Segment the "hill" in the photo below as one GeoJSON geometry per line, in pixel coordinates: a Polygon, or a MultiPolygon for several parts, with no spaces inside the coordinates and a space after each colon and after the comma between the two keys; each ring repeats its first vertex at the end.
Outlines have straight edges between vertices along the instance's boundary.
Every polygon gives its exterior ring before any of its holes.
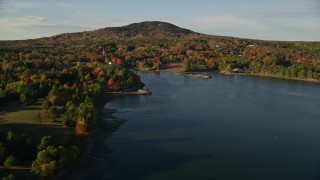
{"type": "Polygon", "coordinates": [[[192,31],[187,29],[181,28],[175,25],[169,23],[157,21],[147,21],[149,22],[134,23],[126,26],[118,27],[108,27],[90,31],[71,33],[66,33],[57,35],[50,37],[46,37],[35,39],[24,40],[8,41],[0,41],[1,46],[8,46],[12,45],[17,46],[41,46],[51,44],[67,43],[78,42],[83,40],[90,41],[98,41],[102,39],[107,40],[114,38],[120,39],[119,38],[154,38],[158,39],[161,38],[168,38],[185,37],[191,35],[198,35],[201,33],[196,33],[192,31]]]}
{"type": "Polygon", "coordinates": [[[118,36],[133,37],[141,35],[144,36],[157,37],[161,36],[163,37],[168,36],[175,37],[184,36],[192,34],[197,34],[192,31],[187,29],[181,28],[172,24],[158,21],[152,21],[148,22],[134,23],[126,26],[120,27],[103,28],[103,29],[96,30],[90,33],[97,35],[109,35],[113,36],[116,35],[118,36]]]}
{"type": "Polygon", "coordinates": [[[23,53],[32,64],[36,60],[42,61],[45,60],[55,63],[63,61],[102,62],[107,61],[120,62],[126,65],[153,58],[158,57],[162,63],[180,63],[187,60],[194,65],[191,69],[197,69],[196,66],[205,66],[204,70],[209,68],[214,69],[220,68],[229,71],[234,67],[241,67],[252,68],[249,72],[270,73],[281,71],[281,76],[286,76],[284,71],[291,67],[295,68],[288,76],[298,77],[298,71],[302,71],[300,77],[306,77],[306,71],[316,72],[311,77],[320,78],[320,66],[313,64],[320,62],[320,42],[299,42],[277,41],[268,41],[231,37],[201,34],[174,25],[169,23],[156,21],[145,22],[136,23],[121,27],[109,27],[91,31],[72,33],[67,33],[54,36],[30,40],[14,41],[0,41],[0,60],[11,59],[9,58],[19,59],[19,54],[23,53]]]}

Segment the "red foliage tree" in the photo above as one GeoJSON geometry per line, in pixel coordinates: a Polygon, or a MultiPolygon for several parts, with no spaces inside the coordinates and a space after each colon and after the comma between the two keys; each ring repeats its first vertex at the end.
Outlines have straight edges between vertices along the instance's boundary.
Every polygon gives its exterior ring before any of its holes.
{"type": "Polygon", "coordinates": [[[102,71],[101,67],[96,68],[94,71],[92,71],[93,78],[94,76],[96,78],[98,74],[102,71]]]}
{"type": "Polygon", "coordinates": [[[122,65],[122,60],[118,58],[117,57],[116,63],[120,65],[122,65]]]}
{"type": "Polygon", "coordinates": [[[121,88],[121,84],[119,80],[112,78],[111,77],[108,81],[108,88],[113,91],[119,91],[121,88]]]}
{"type": "Polygon", "coordinates": [[[77,84],[75,81],[71,87],[71,89],[75,89],[79,88],[78,82],[77,84]]]}
{"type": "Polygon", "coordinates": [[[122,60],[121,59],[116,57],[112,57],[111,60],[111,62],[117,64],[121,65],[122,64],[122,60]]]}
{"type": "Polygon", "coordinates": [[[250,55],[249,58],[251,60],[256,60],[257,58],[258,57],[254,55],[250,55]]]}
{"type": "Polygon", "coordinates": [[[269,56],[265,57],[262,59],[263,60],[261,61],[265,63],[269,61],[269,57],[267,57],[269,56]]]}
{"type": "Polygon", "coordinates": [[[213,64],[215,60],[214,58],[210,58],[208,62],[209,64],[213,64]]]}
{"type": "Polygon", "coordinates": [[[30,78],[29,77],[25,77],[24,80],[26,82],[31,82],[30,78]]]}
{"type": "Polygon", "coordinates": [[[158,57],[154,57],[153,59],[153,63],[156,69],[159,70],[160,66],[159,58],[158,57]]]}

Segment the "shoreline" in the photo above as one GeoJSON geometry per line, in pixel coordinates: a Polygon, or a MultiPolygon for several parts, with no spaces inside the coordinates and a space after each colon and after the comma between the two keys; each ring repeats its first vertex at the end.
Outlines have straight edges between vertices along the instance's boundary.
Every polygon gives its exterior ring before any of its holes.
{"type": "Polygon", "coordinates": [[[111,137],[117,130],[120,127],[128,120],[124,119],[120,119],[112,115],[119,111],[116,109],[105,108],[105,104],[106,105],[116,99],[116,96],[123,95],[144,95],[137,92],[135,92],[146,86],[142,81],[136,85],[132,87],[123,90],[116,93],[114,92],[105,92],[101,94],[100,98],[95,100],[95,104],[96,108],[99,113],[99,118],[96,127],[90,131],[88,137],[81,140],[81,153],[77,161],[67,170],[65,174],[59,177],[59,179],[63,179],[67,178],[84,179],[98,167],[102,161],[106,159],[108,155],[112,152],[104,143],[107,139],[111,137]]]}
{"type": "Polygon", "coordinates": [[[64,179],[68,178],[77,179],[86,179],[88,175],[94,171],[107,157],[110,154],[111,150],[104,144],[105,140],[109,138],[115,133],[117,129],[123,125],[127,121],[124,119],[120,119],[112,115],[117,112],[117,109],[108,109],[104,106],[114,99],[110,97],[104,97],[96,101],[96,105],[100,115],[96,128],[92,130],[87,138],[82,140],[81,146],[82,151],[78,159],[73,166],[72,165],[68,171],[61,177],[58,179],[64,179]]]}
{"type": "Polygon", "coordinates": [[[232,73],[229,75],[235,75],[237,74],[247,76],[265,77],[275,78],[282,79],[293,80],[298,81],[311,82],[316,83],[320,83],[320,80],[312,79],[307,79],[309,78],[304,79],[300,78],[293,78],[283,77],[275,75],[268,74],[258,73],[232,73]]]}
{"type": "MultiPolygon", "coordinates": [[[[270,74],[258,73],[237,73],[227,72],[216,70],[208,70],[205,72],[217,72],[221,74],[228,75],[239,75],[250,76],[263,77],[267,77],[274,78],[291,80],[309,82],[316,83],[320,83],[320,80],[315,79],[301,78],[291,78],[274,75],[270,74]]],[[[189,71],[185,72],[181,70],[182,66],[182,64],[180,63],[175,63],[171,64],[167,64],[163,66],[165,67],[164,69],[160,69],[159,72],[167,72],[184,73],[191,73],[204,72],[202,71],[189,71]]]]}
{"type": "Polygon", "coordinates": [[[179,73],[183,72],[182,69],[182,63],[172,63],[170,64],[164,64],[160,65],[160,70],[157,71],[161,72],[179,72],[179,73]]]}

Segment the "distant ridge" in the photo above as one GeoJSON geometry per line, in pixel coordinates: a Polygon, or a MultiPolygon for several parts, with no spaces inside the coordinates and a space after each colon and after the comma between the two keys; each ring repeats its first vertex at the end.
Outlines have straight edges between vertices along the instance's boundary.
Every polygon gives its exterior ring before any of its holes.
{"type": "MultiPolygon", "coordinates": [[[[228,41],[237,39],[239,41],[243,41],[242,44],[247,45],[258,44],[263,43],[263,45],[273,45],[273,43],[280,43],[291,42],[289,41],[276,41],[242,38],[229,36],[213,35],[206,34],[195,32],[191,30],[180,27],[170,23],[158,21],[145,21],[143,22],[134,23],[119,27],[108,27],[102,28],[95,30],[89,31],[68,33],[64,33],[56,35],[49,37],[44,37],[35,39],[19,40],[0,40],[0,45],[5,46],[22,46],[26,47],[31,46],[38,46],[40,47],[49,45],[68,44],[76,44],[85,43],[87,44],[105,41],[115,41],[120,39],[127,41],[129,40],[134,41],[156,41],[166,39],[172,40],[183,39],[194,39],[206,41],[209,39],[217,41],[216,45],[228,43],[228,41]]],[[[309,42],[312,43],[320,43],[318,42],[309,42]]]]}
{"type": "Polygon", "coordinates": [[[103,40],[118,39],[118,38],[135,40],[140,38],[152,40],[152,39],[181,38],[186,37],[192,35],[199,35],[201,34],[190,30],[182,28],[170,23],[158,21],[144,21],[146,22],[133,23],[125,26],[117,27],[107,27],[91,31],[77,32],[69,33],[65,33],[48,37],[44,37],[35,39],[19,40],[10,40],[0,41],[1,44],[3,45],[15,43],[16,45],[27,46],[33,45],[39,46],[43,46],[47,44],[71,43],[88,42],[93,42],[103,40]]]}
{"type": "Polygon", "coordinates": [[[182,28],[179,27],[170,23],[163,22],[159,21],[145,21],[147,22],[133,23],[125,26],[119,27],[110,27],[99,29],[91,32],[94,34],[106,34],[122,36],[127,36],[132,37],[140,35],[147,36],[184,36],[192,34],[199,34],[190,30],[182,28]]]}

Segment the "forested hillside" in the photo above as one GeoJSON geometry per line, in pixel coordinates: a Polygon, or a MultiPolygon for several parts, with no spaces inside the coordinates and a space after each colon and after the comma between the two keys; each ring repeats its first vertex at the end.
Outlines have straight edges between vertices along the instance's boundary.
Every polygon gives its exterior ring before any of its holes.
{"type": "Polygon", "coordinates": [[[29,67],[58,68],[63,64],[69,64],[73,62],[111,62],[127,66],[135,66],[137,62],[154,65],[151,59],[155,58],[163,64],[170,63],[180,63],[184,62],[184,70],[214,69],[218,69],[225,72],[231,71],[235,68],[241,68],[250,73],[262,73],[294,78],[306,78],[319,79],[320,42],[297,42],[275,41],[267,41],[200,34],[168,23],[160,22],[144,22],[142,23],[137,23],[122,27],[105,28],[92,31],[77,33],[71,33],[31,40],[17,41],[1,41],[0,52],[1,66],[6,67],[5,62],[19,60],[27,63],[29,67]]]}

